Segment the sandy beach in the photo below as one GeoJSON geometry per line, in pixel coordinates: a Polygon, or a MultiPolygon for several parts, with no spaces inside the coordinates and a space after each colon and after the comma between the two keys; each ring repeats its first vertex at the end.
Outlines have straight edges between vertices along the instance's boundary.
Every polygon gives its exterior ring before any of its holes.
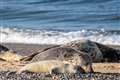
{"type": "MultiPolygon", "coordinates": [[[[10,62],[0,61],[1,65],[0,63],[0,79],[3,80],[9,80],[7,79],[12,80],[33,80],[33,77],[35,77],[35,80],[40,80],[38,79],[42,80],[40,79],[44,80],[54,80],[54,79],[53,78],[53,76],[57,78],[58,79],[55,79],[56,80],[60,80],[64,77],[59,77],[63,75],[53,75],[50,77],[43,76],[43,74],[29,73],[24,73],[19,75],[15,73],[19,70],[19,69],[25,65],[25,62],[10,62]],[[14,78],[10,78],[11,75],[14,78]],[[27,77],[28,76],[30,77],[27,77]]],[[[95,72],[96,73],[92,73],[92,78],[90,79],[95,80],[102,80],[100,79],[107,80],[119,80],[120,78],[120,63],[93,63],[93,68],[95,72]]],[[[3,43],[1,44],[15,51],[19,54],[23,56],[26,56],[36,52],[43,49],[53,46],[56,46],[54,45],[46,45],[30,44],[26,44],[10,43],[3,43]]],[[[83,73],[82,78],[78,78],[73,76],[72,74],[72,76],[68,74],[68,75],[70,79],[71,80],[77,79],[76,80],[80,79],[85,80],[90,78],[89,75],[90,74],[84,74],[83,73]]],[[[111,46],[111,45],[109,46],[117,49],[120,49],[120,46],[111,46]]]]}
{"type": "Polygon", "coordinates": [[[120,0],[0,0],[0,80],[120,80],[120,0]],[[55,60],[55,63],[52,63],[51,60],[55,60]],[[21,74],[17,74],[17,72],[21,72],[21,74]],[[59,73],[61,74],[55,74],[55,72],[59,73]],[[72,72],[74,74],[69,74],[72,72]],[[30,65],[30,69],[28,68],[30,65]]]}

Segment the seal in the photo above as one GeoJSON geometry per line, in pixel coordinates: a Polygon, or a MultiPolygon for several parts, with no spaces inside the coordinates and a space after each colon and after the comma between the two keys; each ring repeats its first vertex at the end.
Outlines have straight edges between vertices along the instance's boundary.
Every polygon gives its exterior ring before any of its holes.
{"type": "Polygon", "coordinates": [[[88,53],[92,58],[94,63],[95,62],[119,62],[120,58],[120,50],[114,48],[107,45],[104,45],[93,41],[87,40],[83,40],[85,39],[81,40],[78,40],[72,41],[63,45],[64,46],[71,47],[80,51],[81,51],[88,53]]]}
{"type": "Polygon", "coordinates": [[[84,40],[78,40],[72,41],[68,43],[62,45],[58,45],[43,49],[44,50],[38,51],[37,52],[30,55],[22,58],[21,61],[28,61],[32,60],[35,56],[45,51],[49,51],[47,50],[58,47],[68,47],[78,50],[78,51],[88,53],[88,56],[89,54],[91,58],[92,56],[92,61],[95,62],[119,62],[120,60],[120,50],[118,50],[114,48],[107,46],[109,45],[104,45],[93,41],[82,39],[84,40]]]}
{"type": "Polygon", "coordinates": [[[90,56],[86,53],[84,53],[69,47],[54,47],[56,48],[52,48],[38,54],[32,58],[31,62],[35,62],[45,60],[59,60],[64,61],[64,60],[72,63],[73,65],[82,67],[86,67],[85,71],[88,72],[93,72],[92,65],[92,60],[90,56]]]}
{"type": "Polygon", "coordinates": [[[102,53],[103,57],[102,63],[103,62],[119,62],[120,58],[120,50],[118,49],[113,48],[107,45],[105,45],[95,42],[96,44],[99,48],[102,53]]]}
{"type": "Polygon", "coordinates": [[[76,73],[77,71],[78,70],[74,67],[76,66],[74,66],[70,63],[66,61],[54,60],[43,60],[45,61],[41,61],[30,63],[21,68],[17,73],[18,74],[22,73],[24,71],[34,72],[37,73],[50,73],[48,74],[57,73],[76,73]]]}
{"type": "MultiPolygon", "coordinates": [[[[52,46],[54,47],[47,48],[41,51],[34,53],[33,54],[22,59],[21,60],[29,61],[30,60],[36,56],[45,52],[49,52],[51,49],[59,47],[68,47],[72,48],[81,52],[88,53],[88,55],[92,58],[93,62],[101,62],[102,59],[103,61],[103,55],[99,48],[98,47],[95,42],[88,40],[83,40],[85,39],[81,40],[78,40],[72,41],[68,43],[62,45],[52,46]]],[[[52,51],[51,52],[52,54],[52,51]]]]}
{"type": "Polygon", "coordinates": [[[63,46],[70,47],[79,51],[85,52],[86,53],[92,58],[93,62],[100,62],[103,58],[103,54],[102,53],[96,44],[96,43],[93,42],[93,41],[82,39],[83,40],[78,40],[72,41],[61,46],[63,46]]]}

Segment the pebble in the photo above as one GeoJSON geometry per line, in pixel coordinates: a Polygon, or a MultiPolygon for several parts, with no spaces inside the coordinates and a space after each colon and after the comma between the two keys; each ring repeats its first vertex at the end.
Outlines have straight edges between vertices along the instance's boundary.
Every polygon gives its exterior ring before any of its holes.
{"type": "MultiPolygon", "coordinates": [[[[0,74],[0,80],[66,80],[62,74],[57,74],[59,75],[54,74],[50,75],[42,73],[41,74],[39,73],[40,74],[36,73],[25,72],[20,74],[16,74],[16,72],[5,71],[1,71],[0,74]]],[[[88,73],[84,74],[80,74],[82,75],[80,76],[77,74],[66,74],[67,78],[70,80],[120,80],[120,74],[118,73],[110,73],[112,74],[108,73],[103,73],[105,74],[101,73],[92,73],[90,78],[90,74],[86,74],[88,73]]]]}

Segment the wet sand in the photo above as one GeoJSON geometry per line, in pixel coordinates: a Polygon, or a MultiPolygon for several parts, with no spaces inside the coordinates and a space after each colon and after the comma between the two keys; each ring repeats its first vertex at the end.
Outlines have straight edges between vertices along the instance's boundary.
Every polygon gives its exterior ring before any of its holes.
{"type": "Polygon", "coordinates": [[[2,45],[6,46],[6,47],[15,51],[19,54],[22,55],[26,55],[24,56],[29,55],[43,49],[53,46],[56,46],[54,45],[46,45],[42,44],[44,45],[40,44],[42,45],[36,44],[28,44],[14,43],[2,43],[2,45]]]}
{"type": "MultiPolygon", "coordinates": [[[[3,43],[1,44],[9,48],[10,49],[11,49],[22,55],[30,55],[30,54],[43,49],[53,46],[57,46],[56,45],[52,45],[42,44],[29,44],[15,43],[3,43]]],[[[113,48],[118,49],[120,50],[120,45],[106,45],[113,48]]]]}

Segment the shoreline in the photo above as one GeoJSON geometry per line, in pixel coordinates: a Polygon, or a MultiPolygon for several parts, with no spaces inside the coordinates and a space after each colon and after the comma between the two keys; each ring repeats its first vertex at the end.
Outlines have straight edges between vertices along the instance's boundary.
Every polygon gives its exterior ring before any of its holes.
{"type": "MultiPolygon", "coordinates": [[[[15,51],[19,54],[24,56],[29,55],[43,49],[54,46],[57,46],[57,44],[31,44],[17,43],[0,43],[3,45],[9,48],[10,49],[11,49],[15,51]]],[[[120,45],[105,45],[119,50],[120,50],[120,45]]]]}
{"type": "Polygon", "coordinates": [[[6,46],[6,47],[15,51],[19,54],[24,56],[29,55],[38,51],[49,47],[55,46],[57,45],[53,45],[41,44],[31,44],[17,43],[2,43],[2,45],[6,46]]]}

